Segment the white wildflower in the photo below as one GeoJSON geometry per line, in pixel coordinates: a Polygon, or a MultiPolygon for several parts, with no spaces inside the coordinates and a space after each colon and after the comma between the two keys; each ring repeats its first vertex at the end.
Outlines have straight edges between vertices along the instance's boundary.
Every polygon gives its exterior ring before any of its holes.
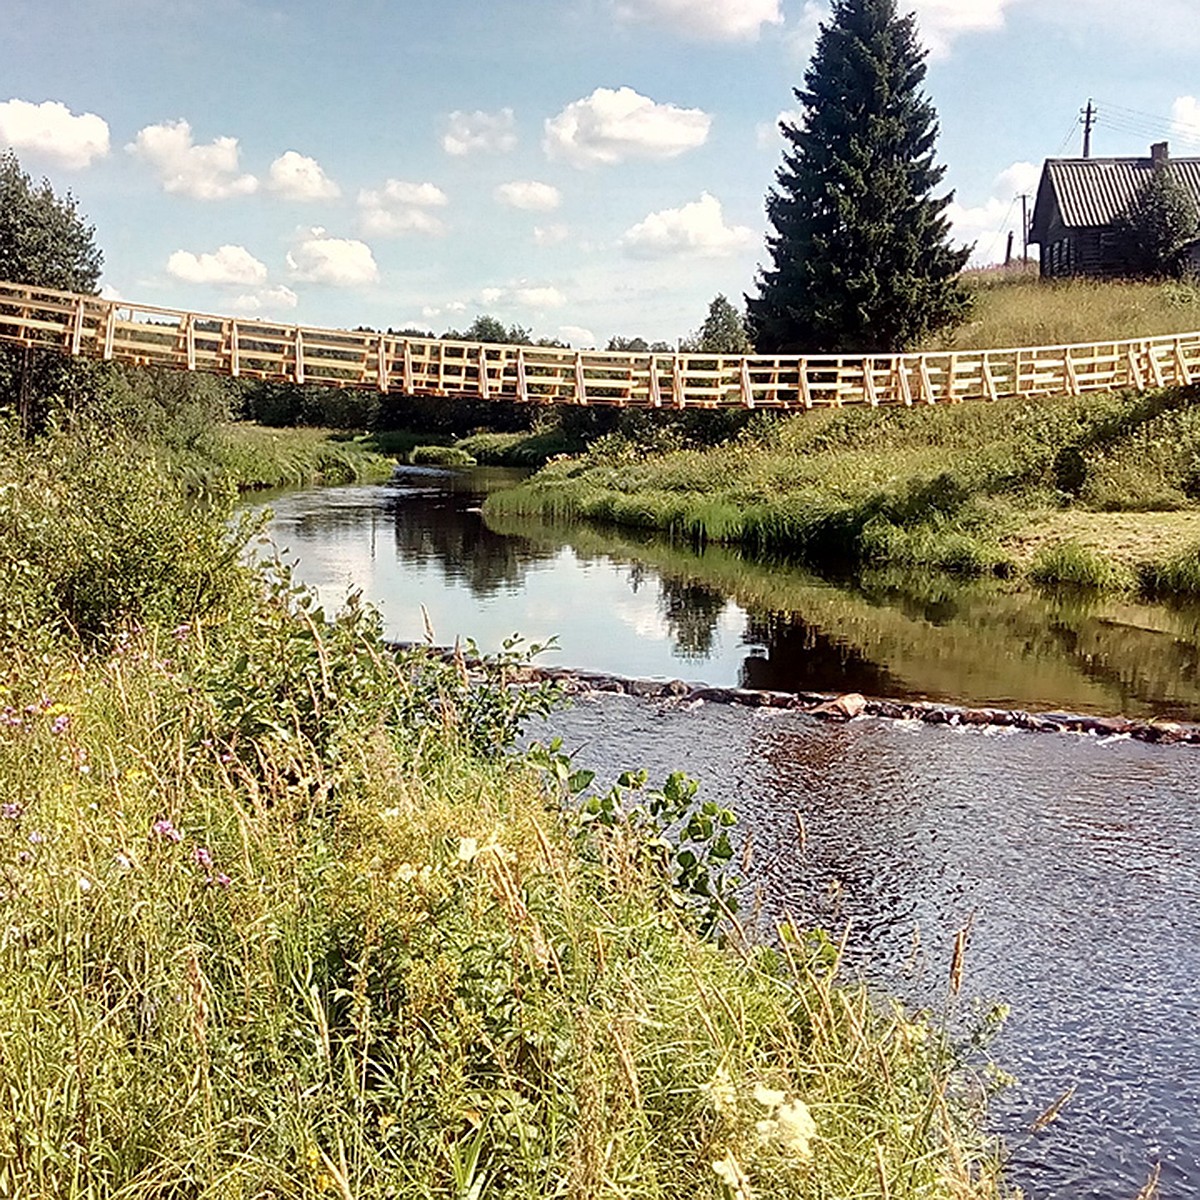
{"type": "Polygon", "coordinates": [[[728,1151],[723,1159],[712,1162],[712,1168],[716,1174],[730,1190],[736,1200],[752,1200],[752,1192],[749,1180],[741,1166],[737,1161],[732,1151],[728,1151]]]}
{"type": "Polygon", "coordinates": [[[786,1094],[782,1091],[769,1088],[759,1082],[754,1089],[754,1098],[763,1108],[774,1109],[783,1104],[786,1099],[786,1094]]]}
{"type": "Polygon", "coordinates": [[[728,1072],[723,1066],[717,1068],[712,1078],[706,1083],[700,1085],[700,1091],[707,1096],[715,1110],[721,1115],[734,1115],[737,1110],[737,1091],[728,1072]]]}
{"type": "Polygon", "coordinates": [[[470,862],[476,857],[479,852],[479,848],[477,839],[473,837],[465,837],[460,839],[458,850],[458,858],[462,863],[470,862]]]}
{"type": "Polygon", "coordinates": [[[808,1161],[812,1158],[811,1142],[817,1135],[816,1123],[808,1107],[802,1100],[797,1099],[780,1106],[776,1114],[777,1127],[776,1136],[783,1147],[801,1160],[808,1161]]]}

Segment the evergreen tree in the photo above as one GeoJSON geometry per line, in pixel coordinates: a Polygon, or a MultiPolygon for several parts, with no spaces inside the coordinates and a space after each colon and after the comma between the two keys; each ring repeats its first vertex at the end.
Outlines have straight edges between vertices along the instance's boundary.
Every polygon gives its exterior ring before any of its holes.
{"type": "Polygon", "coordinates": [[[766,240],[772,263],[759,271],[759,297],[747,299],[751,332],[759,353],[886,352],[907,349],[964,318],[969,300],[958,276],[971,250],[950,246],[945,211],[953,196],[931,196],[945,172],[933,159],[937,128],[935,109],[921,90],[926,68],[913,16],[899,17],[895,0],[834,0],[830,21],[823,25],[801,89],[794,90],[804,115],[780,125],[786,144],[776,186],[767,196],[767,214],[774,231],[766,240]]]}
{"type": "Polygon", "coordinates": [[[1167,166],[1153,170],[1150,178],[1115,224],[1123,267],[1130,276],[1169,278],[1182,276],[1187,264],[1185,246],[1200,234],[1200,215],[1190,193],[1174,176],[1167,166]]]}

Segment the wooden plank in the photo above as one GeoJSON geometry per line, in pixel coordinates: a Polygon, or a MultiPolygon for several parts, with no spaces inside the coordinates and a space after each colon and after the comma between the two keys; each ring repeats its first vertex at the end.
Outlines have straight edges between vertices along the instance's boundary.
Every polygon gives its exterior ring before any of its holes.
{"type": "Polygon", "coordinates": [[[1192,376],[1182,348],[1182,339],[1176,338],[1174,345],[1174,360],[1177,385],[1189,386],[1192,382],[1192,376]]]}
{"type": "Polygon", "coordinates": [[[1063,364],[1064,379],[1068,395],[1080,396],[1080,389],[1079,380],[1071,354],[1069,350],[1064,353],[1063,364]]]}
{"type": "Polygon", "coordinates": [[[403,344],[403,386],[405,394],[413,395],[415,391],[412,348],[411,340],[406,338],[403,344]]]}
{"type": "Polygon", "coordinates": [[[587,394],[585,373],[583,363],[583,357],[581,352],[576,352],[575,359],[575,395],[576,403],[586,406],[589,402],[587,394]]]}
{"type": "Polygon", "coordinates": [[[525,352],[523,347],[518,347],[517,354],[517,397],[520,402],[528,402],[529,398],[526,369],[525,352]]]}
{"type": "Polygon", "coordinates": [[[294,334],[294,343],[293,347],[294,361],[292,379],[296,384],[303,384],[305,380],[305,352],[304,335],[301,327],[296,327],[294,334]]]}
{"type": "Polygon", "coordinates": [[[1147,342],[1145,351],[1148,361],[1151,377],[1156,388],[1164,387],[1164,381],[1159,361],[1156,354],[1157,344],[1153,342],[1147,342]]]}
{"type": "Polygon", "coordinates": [[[740,362],[739,379],[739,392],[742,404],[749,409],[753,409],[756,405],[751,381],[748,358],[743,357],[740,362]]]}
{"type": "Polygon", "coordinates": [[[672,401],[676,408],[683,408],[686,402],[685,395],[685,386],[680,355],[676,353],[672,357],[672,401]]]}
{"type": "Polygon", "coordinates": [[[113,356],[113,342],[116,324],[116,303],[110,303],[106,316],[103,355],[105,361],[111,360],[113,356]]]}
{"type": "Polygon", "coordinates": [[[922,355],[919,360],[919,370],[920,392],[921,398],[927,403],[932,405],[936,403],[932,381],[928,365],[928,360],[926,356],[922,355]]]}
{"type": "Polygon", "coordinates": [[[981,365],[986,398],[991,401],[996,401],[999,396],[988,353],[984,352],[981,365]]]}

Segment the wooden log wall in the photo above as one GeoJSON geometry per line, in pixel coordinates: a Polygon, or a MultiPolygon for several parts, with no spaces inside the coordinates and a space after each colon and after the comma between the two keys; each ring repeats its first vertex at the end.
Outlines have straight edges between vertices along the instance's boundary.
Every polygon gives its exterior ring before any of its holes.
{"type": "Polygon", "coordinates": [[[1179,385],[1200,381],[1200,333],[1066,346],[865,356],[741,356],[698,353],[629,353],[473,343],[311,327],[211,315],[0,282],[0,343],[135,365],[167,367],[269,381],[431,396],[556,404],[656,407],[806,409],[847,405],[915,405],[1179,385]]]}

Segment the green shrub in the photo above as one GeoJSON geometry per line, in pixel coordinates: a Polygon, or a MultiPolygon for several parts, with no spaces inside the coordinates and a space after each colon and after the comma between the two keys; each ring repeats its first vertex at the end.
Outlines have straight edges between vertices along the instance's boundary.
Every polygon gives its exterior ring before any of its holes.
{"type": "Polygon", "coordinates": [[[469,467],[477,464],[473,456],[457,446],[419,445],[414,447],[409,456],[409,462],[414,465],[435,465],[457,467],[469,467]]]}
{"type": "Polygon", "coordinates": [[[1095,550],[1071,539],[1044,546],[1038,551],[1029,569],[1029,577],[1037,583],[1049,585],[1063,585],[1101,590],[1119,589],[1131,586],[1134,581],[1120,567],[1095,550]]]}

